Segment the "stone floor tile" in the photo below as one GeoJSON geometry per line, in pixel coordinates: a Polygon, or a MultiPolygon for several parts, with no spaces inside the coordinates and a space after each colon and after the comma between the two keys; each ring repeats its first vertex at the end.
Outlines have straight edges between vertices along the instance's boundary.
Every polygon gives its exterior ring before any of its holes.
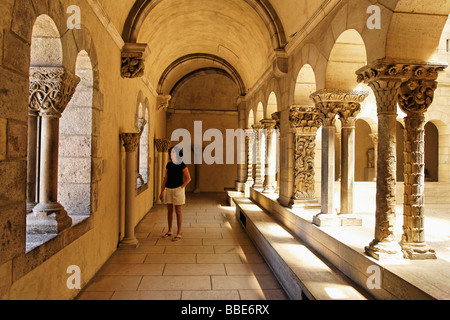
{"type": "Polygon", "coordinates": [[[165,254],[166,253],[212,253],[215,251],[214,250],[213,246],[205,246],[199,245],[197,246],[166,246],[165,254]]]}
{"type": "Polygon", "coordinates": [[[119,275],[121,276],[111,275],[98,275],[89,283],[85,290],[86,291],[128,291],[137,290],[138,286],[142,279],[142,276],[125,276],[119,275]]]}
{"type": "Polygon", "coordinates": [[[177,264],[186,263],[196,263],[196,254],[170,254],[164,253],[166,254],[148,254],[144,262],[145,264],[149,264],[156,263],[154,264],[165,263],[179,263],[177,264]]]}
{"type": "Polygon", "coordinates": [[[225,264],[225,267],[227,275],[268,275],[272,274],[272,272],[268,266],[264,263],[259,263],[257,264],[225,264]]]}
{"type": "Polygon", "coordinates": [[[144,276],[139,286],[139,291],[144,290],[156,290],[160,291],[173,290],[211,290],[211,280],[210,276],[144,276]]]}
{"type": "Polygon", "coordinates": [[[90,301],[99,300],[110,300],[114,293],[113,291],[84,291],[80,293],[76,299],[77,300],[86,300],[90,301]]]}
{"type": "Polygon", "coordinates": [[[108,262],[113,263],[143,263],[147,255],[146,253],[137,253],[118,250],[113,255],[108,262]]]}
{"type": "Polygon", "coordinates": [[[181,291],[177,291],[172,291],[119,291],[114,293],[111,300],[181,300],[181,291]]]}
{"type": "Polygon", "coordinates": [[[279,289],[281,288],[276,278],[272,275],[259,275],[257,276],[253,275],[248,276],[212,276],[212,284],[213,290],[218,290],[241,289],[251,289],[255,290],[266,289],[279,289]]]}
{"type": "Polygon", "coordinates": [[[238,290],[210,290],[206,291],[182,291],[182,296],[181,300],[223,300],[227,301],[232,300],[240,300],[240,296],[238,290]]]}
{"type": "Polygon", "coordinates": [[[163,275],[226,275],[225,268],[223,264],[167,264],[164,270],[163,275]]]}
{"type": "Polygon", "coordinates": [[[239,255],[240,254],[198,254],[197,257],[197,263],[201,263],[200,264],[204,263],[208,264],[217,263],[242,263],[242,261],[239,255]]]}
{"type": "Polygon", "coordinates": [[[108,263],[102,267],[98,274],[101,275],[162,275],[164,270],[165,264],[136,264],[114,263],[108,263]]]}
{"type": "Polygon", "coordinates": [[[279,289],[271,289],[269,290],[239,290],[240,298],[242,300],[289,300],[288,296],[286,294],[283,290],[279,289]]]}

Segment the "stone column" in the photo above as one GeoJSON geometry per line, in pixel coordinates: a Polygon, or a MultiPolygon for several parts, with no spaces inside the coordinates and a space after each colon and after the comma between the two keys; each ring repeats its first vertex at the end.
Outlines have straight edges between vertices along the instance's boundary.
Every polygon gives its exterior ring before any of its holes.
{"type": "Polygon", "coordinates": [[[294,193],[291,202],[293,207],[309,205],[316,202],[315,191],[315,152],[317,131],[322,125],[322,121],[321,116],[317,109],[313,106],[291,106],[289,119],[291,131],[294,135],[294,193]]]}
{"type": "Polygon", "coordinates": [[[162,203],[159,197],[161,193],[162,182],[165,171],[165,167],[168,161],[168,149],[170,148],[171,142],[169,139],[155,139],[155,143],[157,151],[156,158],[156,169],[155,176],[156,174],[155,185],[155,200],[156,204],[162,204],[162,203]]]}
{"type": "Polygon", "coordinates": [[[407,76],[408,71],[403,68],[404,66],[391,61],[383,60],[378,60],[373,63],[362,68],[356,72],[358,76],[358,82],[364,82],[370,86],[375,94],[378,108],[378,133],[379,139],[377,161],[377,182],[375,236],[374,240],[365,249],[367,254],[377,259],[402,257],[400,245],[397,243],[395,235],[395,227],[396,213],[395,209],[396,201],[396,129],[397,107],[399,89],[401,84],[407,76]]]}
{"type": "Polygon", "coordinates": [[[33,209],[37,203],[36,195],[37,177],[37,154],[38,132],[38,110],[33,110],[30,105],[28,112],[28,133],[27,156],[27,188],[26,193],[27,209],[27,213],[31,213],[33,209]]]}
{"type": "Polygon", "coordinates": [[[406,113],[405,124],[405,162],[404,169],[405,179],[403,213],[404,216],[403,233],[401,244],[403,252],[405,258],[414,259],[436,259],[435,250],[430,248],[425,241],[425,233],[424,222],[425,210],[424,206],[425,150],[425,143],[424,139],[425,131],[424,127],[425,123],[425,113],[433,101],[435,91],[437,87],[437,82],[438,72],[443,71],[446,66],[442,65],[415,65],[411,67],[412,76],[408,81],[403,83],[400,88],[399,105],[402,111],[406,113]]]}
{"type": "Polygon", "coordinates": [[[246,135],[246,139],[248,151],[247,153],[248,157],[247,164],[247,178],[244,191],[245,197],[249,197],[250,195],[250,189],[253,185],[254,184],[253,173],[253,161],[254,153],[255,137],[255,133],[253,129],[249,129],[245,130],[246,135]]]}
{"type": "Polygon", "coordinates": [[[321,213],[314,217],[313,223],[318,226],[326,226],[335,225],[338,223],[334,205],[335,161],[335,140],[336,132],[335,123],[338,110],[342,103],[342,93],[335,90],[326,89],[315,92],[311,95],[311,99],[315,102],[317,108],[320,111],[323,123],[322,132],[322,165],[321,188],[321,213]]]}
{"type": "Polygon", "coordinates": [[[272,114],[272,118],[275,122],[275,129],[278,133],[276,139],[276,175],[275,173],[276,178],[276,182],[275,193],[279,193],[280,183],[279,178],[280,180],[280,123],[281,113],[277,112],[272,114]]]}
{"type": "MultiPolygon", "coordinates": [[[[378,148],[378,133],[371,133],[373,134],[369,134],[374,146],[374,159],[373,170],[376,172],[372,175],[374,175],[374,182],[376,179],[377,166],[378,148]]],[[[370,176],[370,172],[368,172],[368,176],[370,176]]],[[[369,169],[370,171],[370,168],[369,169]]]]}
{"type": "Polygon", "coordinates": [[[72,220],[64,209],[62,205],[58,203],[58,165],[59,133],[59,120],[63,112],[71,99],[80,80],[81,79],[62,67],[32,67],[30,70],[30,108],[34,110],[38,110],[41,117],[41,147],[40,170],[39,202],[33,209],[33,213],[27,216],[30,226],[34,223],[41,226],[37,228],[40,232],[58,233],[72,226],[72,220]]]}
{"type": "Polygon", "coordinates": [[[252,125],[255,132],[256,155],[255,179],[253,187],[256,189],[263,189],[264,187],[263,182],[264,184],[264,163],[265,147],[264,149],[265,144],[263,143],[264,139],[264,129],[261,124],[252,125]]]}
{"type": "Polygon", "coordinates": [[[355,215],[354,208],[354,181],[355,159],[355,127],[356,117],[360,112],[361,108],[361,104],[368,95],[368,92],[361,92],[353,91],[344,96],[344,103],[338,111],[338,115],[342,125],[341,134],[341,190],[340,195],[341,203],[339,216],[342,226],[362,226],[362,220],[355,215]]]}
{"type": "Polygon", "coordinates": [[[126,167],[125,190],[125,236],[120,242],[119,247],[131,247],[136,248],[139,246],[139,242],[135,236],[135,200],[137,188],[136,187],[136,164],[137,152],[139,145],[140,137],[140,133],[122,133],[121,136],[126,153],[126,167]]]}
{"type": "Polygon", "coordinates": [[[262,120],[261,123],[263,126],[266,133],[266,139],[267,153],[266,151],[267,156],[265,159],[265,170],[264,189],[263,193],[273,193],[276,188],[276,158],[277,154],[276,145],[278,137],[277,130],[275,130],[276,122],[275,120],[262,120]]]}

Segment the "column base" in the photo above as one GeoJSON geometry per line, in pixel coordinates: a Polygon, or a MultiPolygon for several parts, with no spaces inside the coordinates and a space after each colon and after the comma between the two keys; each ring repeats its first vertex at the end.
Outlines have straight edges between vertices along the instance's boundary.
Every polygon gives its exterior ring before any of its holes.
{"type": "Polygon", "coordinates": [[[55,234],[59,233],[72,226],[72,218],[68,215],[63,206],[58,203],[38,203],[33,209],[32,213],[27,215],[27,233],[42,234],[55,234]]]}
{"type": "Polygon", "coordinates": [[[138,248],[139,246],[139,241],[135,238],[124,238],[119,244],[119,248],[138,248]]]}
{"type": "Polygon", "coordinates": [[[235,190],[239,192],[244,192],[245,186],[245,182],[237,181],[235,181],[235,190]]]}
{"type": "Polygon", "coordinates": [[[264,189],[264,184],[263,186],[262,182],[256,182],[253,186],[254,189],[258,189],[259,190],[264,189]]]}
{"type": "Polygon", "coordinates": [[[436,253],[434,249],[430,248],[426,243],[417,243],[419,244],[411,243],[403,243],[403,242],[399,245],[401,245],[402,251],[405,259],[416,260],[438,259],[437,258],[436,253]]]}
{"type": "Polygon", "coordinates": [[[275,188],[271,186],[265,186],[263,192],[265,194],[271,194],[275,193],[275,188]]]}
{"type": "Polygon", "coordinates": [[[362,219],[356,215],[354,214],[341,214],[338,216],[341,222],[341,226],[362,226],[362,219]]]}
{"type": "Polygon", "coordinates": [[[389,242],[380,242],[373,240],[365,249],[366,254],[372,257],[377,260],[393,260],[403,259],[403,255],[402,250],[399,244],[395,241],[389,242]]]}
{"type": "Polygon", "coordinates": [[[31,203],[27,203],[26,206],[26,210],[27,214],[28,214],[32,213],[34,208],[37,204],[38,203],[35,202],[31,203]]]}
{"type": "Polygon", "coordinates": [[[327,214],[321,213],[313,217],[313,224],[319,227],[336,227],[340,226],[340,221],[339,217],[335,214],[327,214]]]}
{"type": "Polygon", "coordinates": [[[291,199],[290,204],[290,208],[295,209],[307,209],[320,208],[320,203],[316,200],[318,199],[291,199]]]}
{"type": "Polygon", "coordinates": [[[245,198],[249,198],[250,196],[250,189],[251,189],[253,185],[253,181],[249,181],[244,184],[244,191],[243,189],[244,196],[245,198]]]}

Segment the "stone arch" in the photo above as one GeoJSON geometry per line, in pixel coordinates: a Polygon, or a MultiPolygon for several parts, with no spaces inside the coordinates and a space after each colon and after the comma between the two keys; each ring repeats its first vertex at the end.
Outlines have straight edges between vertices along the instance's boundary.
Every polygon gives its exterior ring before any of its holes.
{"type": "Polygon", "coordinates": [[[448,125],[449,121],[449,117],[442,112],[436,111],[430,111],[425,114],[427,124],[428,123],[432,123],[436,128],[438,132],[438,159],[438,182],[450,182],[450,167],[446,160],[450,153],[450,144],[446,141],[450,141],[450,130],[448,125]]]}
{"type": "Polygon", "coordinates": [[[373,181],[376,176],[376,156],[375,152],[376,152],[375,144],[376,140],[372,139],[371,134],[373,134],[374,130],[373,126],[369,123],[374,122],[370,120],[372,119],[363,118],[356,120],[355,127],[355,181],[373,181]]]}
{"type": "Polygon", "coordinates": [[[309,96],[317,90],[316,83],[316,79],[314,71],[311,65],[305,64],[299,72],[296,80],[294,98],[294,104],[299,105],[314,105],[312,100],[309,96]]]}
{"type": "Polygon", "coordinates": [[[259,102],[256,109],[255,118],[254,124],[259,124],[260,121],[264,119],[264,107],[262,102],[259,102]]]}
{"type": "Polygon", "coordinates": [[[346,90],[353,90],[360,86],[356,81],[355,72],[367,64],[367,57],[365,45],[363,39],[357,31],[353,29],[349,29],[340,34],[336,40],[330,53],[327,66],[326,77],[326,88],[346,90]]]}
{"type": "Polygon", "coordinates": [[[247,124],[247,128],[249,128],[250,129],[255,122],[255,118],[253,109],[250,109],[249,111],[247,124]]]}
{"type": "Polygon", "coordinates": [[[278,100],[276,95],[275,92],[272,91],[269,96],[267,103],[267,106],[265,114],[265,118],[268,119],[272,119],[272,114],[277,112],[278,110],[278,100]]]}
{"type": "MultiPolygon", "coordinates": [[[[275,10],[268,0],[257,1],[255,0],[245,0],[253,10],[255,10],[266,26],[272,40],[272,45],[274,50],[284,48],[287,43],[283,26],[275,10]]],[[[164,0],[137,0],[133,6],[126,20],[123,30],[122,37],[126,43],[136,43],[138,38],[141,27],[146,18],[157,5],[164,0]]]]}

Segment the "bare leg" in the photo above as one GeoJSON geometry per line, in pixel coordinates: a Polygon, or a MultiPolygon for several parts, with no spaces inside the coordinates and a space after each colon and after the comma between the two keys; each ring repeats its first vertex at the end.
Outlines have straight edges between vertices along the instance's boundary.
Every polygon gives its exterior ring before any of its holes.
{"type": "Polygon", "coordinates": [[[173,205],[171,204],[167,204],[168,220],[168,229],[167,234],[173,234],[173,229],[172,231],[173,223],[173,205]]]}
{"type": "Polygon", "coordinates": [[[177,223],[178,229],[177,236],[181,237],[182,233],[182,225],[183,221],[182,212],[182,205],[176,205],[175,207],[177,218],[177,223]]]}

